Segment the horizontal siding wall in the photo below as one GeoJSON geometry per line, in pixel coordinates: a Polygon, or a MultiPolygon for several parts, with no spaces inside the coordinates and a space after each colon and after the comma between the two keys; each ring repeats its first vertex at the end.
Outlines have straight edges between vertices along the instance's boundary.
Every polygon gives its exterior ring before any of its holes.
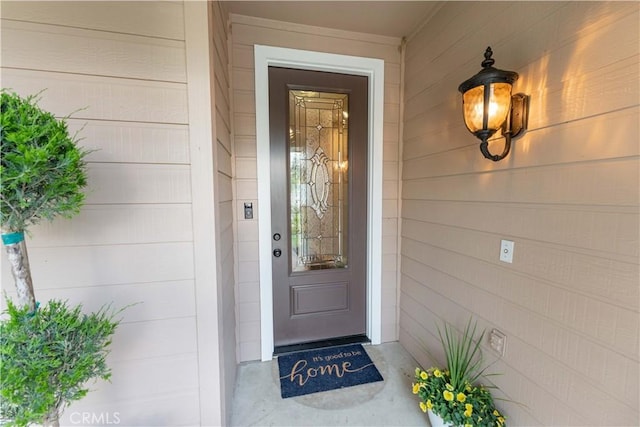
{"type": "Polygon", "coordinates": [[[217,212],[217,227],[219,287],[221,318],[220,326],[222,365],[222,402],[224,426],[230,422],[232,398],[236,380],[237,350],[236,328],[235,293],[233,209],[231,123],[230,76],[230,59],[228,37],[228,15],[219,2],[212,2],[213,14],[213,44],[215,101],[215,113],[218,211],[217,212]]]}
{"type": "Polygon", "coordinates": [[[260,359],[260,324],[258,230],[258,218],[261,209],[257,204],[255,99],[253,53],[255,44],[349,55],[383,59],[385,63],[384,125],[383,216],[382,341],[397,341],[397,280],[398,190],[400,75],[400,39],[334,30],[235,15],[231,15],[232,29],[232,82],[235,174],[234,179],[236,198],[235,202],[237,239],[237,296],[239,360],[243,361],[260,359]],[[245,220],[243,216],[243,202],[252,202],[255,209],[253,220],[245,220]]]}
{"type": "MultiPolygon", "coordinates": [[[[506,354],[491,370],[504,374],[494,379],[508,398],[524,405],[500,403],[511,425],[640,425],[639,406],[639,182],[639,5],[634,2],[489,2],[475,3],[449,2],[410,40],[407,47],[403,155],[401,300],[400,305],[400,342],[426,367],[444,360],[435,326],[446,320],[461,328],[472,315],[481,327],[496,328],[507,334],[506,354]],[[467,131],[462,120],[458,84],[479,71],[486,46],[492,46],[497,68],[517,71],[521,75],[514,90],[532,95],[528,132],[513,142],[511,155],[496,164],[481,157],[478,140],[467,131]],[[500,239],[515,241],[513,264],[499,262],[500,239]],[[431,360],[424,349],[428,347],[438,360],[431,360]]],[[[488,362],[498,359],[484,342],[488,362]]],[[[492,151],[500,153],[502,140],[497,140],[492,151]]]]}
{"type": "MultiPolygon", "coordinates": [[[[200,421],[198,356],[194,278],[194,259],[183,4],[176,2],[2,2],[2,85],[24,96],[42,91],[40,105],[58,116],[74,115],[69,124],[72,132],[80,129],[81,145],[94,151],[89,156],[89,181],[86,204],[79,215],[70,220],[61,219],[33,228],[28,246],[37,299],[43,303],[55,297],[83,304],[86,310],[95,310],[107,302],[119,307],[130,304],[115,335],[109,361],[113,374],[111,383],[98,383],[87,397],[66,410],[62,424],[73,424],[69,417],[76,412],[89,412],[104,420],[119,420],[120,425],[196,425],[200,421]]],[[[11,294],[14,287],[5,254],[2,258],[2,288],[11,294]]]]}

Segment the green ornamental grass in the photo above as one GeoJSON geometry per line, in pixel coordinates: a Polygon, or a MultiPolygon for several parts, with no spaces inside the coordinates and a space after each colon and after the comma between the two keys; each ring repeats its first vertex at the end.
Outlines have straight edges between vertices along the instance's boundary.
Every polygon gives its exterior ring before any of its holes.
{"type": "Polygon", "coordinates": [[[463,384],[468,383],[474,383],[483,375],[482,361],[480,345],[484,337],[485,330],[476,339],[476,332],[477,324],[473,323],[469,320],[463,333],[459,336],[456,332],[449,324],[445,324],[444,333],[438,328],[439,336],[445,352],[446,360],[446,364],[450,373],[450,377],[451,385],[457,389],[463,384]]]}

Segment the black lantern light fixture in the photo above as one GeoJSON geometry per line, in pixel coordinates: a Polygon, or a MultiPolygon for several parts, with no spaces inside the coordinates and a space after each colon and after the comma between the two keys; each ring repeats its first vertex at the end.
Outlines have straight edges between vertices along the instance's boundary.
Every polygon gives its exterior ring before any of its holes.
{"type": "Polygon", "coordinates": [[[458,88],[463,97],[463,112],[465,124],[471,133],[481,140],[480,149],[485,158],[495,161],[498,161],[506,157],[510,150],[511,144],[511,139],[519,135],[526,127],[528,116],[528,109],[529,97],[521,93],[511,95],[512,85],[519,77],[516,72],[501,70],[493,67],[492,51],[489,46],[484,53],[483,69],[475,75],[462,83],[458,88]],[[498,131],[498,129],[502,129],[502,134],[505,138],[505,145],[502,154],[496,155],[490,153],[488,147],[488,139],[498,131]]]}

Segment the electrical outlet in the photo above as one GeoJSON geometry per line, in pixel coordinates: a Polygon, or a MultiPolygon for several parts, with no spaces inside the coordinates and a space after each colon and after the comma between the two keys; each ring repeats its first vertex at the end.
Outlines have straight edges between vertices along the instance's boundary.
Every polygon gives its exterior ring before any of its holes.
{"type": "Polygon", "coordinates": [[[503,357],[505,353],[506,345],[506,335],[498,330],[496,329],[492,329],[489,338],[489,342],[490,346],[499,356],[503,357]]]}

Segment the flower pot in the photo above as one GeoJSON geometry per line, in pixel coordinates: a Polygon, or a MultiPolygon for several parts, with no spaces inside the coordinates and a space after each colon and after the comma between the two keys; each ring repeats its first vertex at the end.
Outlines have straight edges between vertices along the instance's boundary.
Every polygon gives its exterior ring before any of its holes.
{"type": "Polygon", "coordinates": [[[432,410],[428,410],[427,412],[430,423],[432,427],[454,427],[453,425],[449,423],[444,421],[439,415],[435,414],[432,410]]]}

